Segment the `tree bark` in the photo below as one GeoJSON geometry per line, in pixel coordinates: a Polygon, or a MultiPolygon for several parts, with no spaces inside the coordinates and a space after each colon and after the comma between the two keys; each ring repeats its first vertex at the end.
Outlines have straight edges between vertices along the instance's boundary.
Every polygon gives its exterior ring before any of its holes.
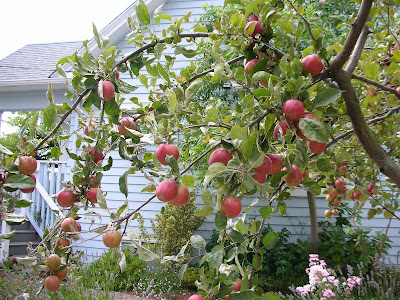
{"type": "Polygon", "coordinates": [[[311,249],[312,253],[317,254],[318,252],[318,224],[316,206],[315,196],[310,192],[307,192],[307,196],[309,209],[311,224],[311,249]]]}

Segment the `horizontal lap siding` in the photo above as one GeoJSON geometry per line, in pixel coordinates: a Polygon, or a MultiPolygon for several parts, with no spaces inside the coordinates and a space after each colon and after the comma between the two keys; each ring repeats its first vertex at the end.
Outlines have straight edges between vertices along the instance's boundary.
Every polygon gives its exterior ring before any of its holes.
{"type": "MultiPolygon", "coordinates": [[[[305,192],[296,191],[292,199],[286,202],[288,208],[286,216],[275,215],[267,222],[276,232],[286,228],[293,234],[289,240],[294,243],[298,238],[309,240],[310,226],[308,204],[305,192]]],[[[119,190],[118,179],[129,168],[130,163],[121,159],[116,151],[111,153],[114,161],[112,170],[104,172],[101,189],[107,193],[106,197],[109,208],[115,211],[124,203],[125,199],[119,190]]],[[[192,20],[198,18],[202,11],[202,7],[206,3],[217,5],[224,1],[167,1],[164,7],[164,13],[171,15],[173,19],[182,17],[189,9],[192,13],[192,20]]],[[[128,190],[129,211],[133,211],[149,199],[154,193],[140,192],[148,182],[139,171],[135,174],[128,176],[128,190]]],[[[140,211],[148,231],[152,233],[151,222],[160,211],[164,204],[157,199],[154,199],[140,211]]],[[[105,249],[100,236],[92,240],[76,246],[75,250],[84,251],[88,256],[89,260],[100,255],[105,249]]],[[[121,78],[138,87],[134,93],[125,98],[135,97],[144,102],[148,102],[148,90],[142,86],[137,78],[131,79],[128,73],[121,74],[121,78]]],[[[393,260],[400,246],[399,227],[398,221],[392,220],[392,228],[387,232],[393,243],[389,258],[393,260]]],[[[205,221],[196,232],[201,235],[208,241],[215,227],[214,222],[215,213],[205,219],[205,221]]],[[[363,219],[363,226],[373,227],[379,231],[385,231],[388,221],[381,216],[377,216],[372,220],[363,219]]],[[[328,206],[324,197],[318,197],[317,202],[317,212],[319,222],[324,220],[323,215],[328,206]]],[[[177,55],[173,70],[178,75],[181,68],[185,67],[190,60],[181,55],[177,55]]],[[[124,39],[115,45],[125,55],[137,49],[132,45],[127,45],[124,39]]],[[[247,213],[248,218],[259,218],[258,209],[267,204],[263,203],[258,204],[247,213]]],[[[108,213],[97,207],[93,210],[101,215],[102,220],[101,224],[109,223],[108,213]]],[[[132,221],[128,228],[140,234],[137,221],[132,221]]],[[[81,219],[82,229],[87,231],[91,219],[81,219]]],[[[195,203],[199,206],[203,205],[201,197],[197,195],[195,203]]],[[[168,47],[165,53],[173,55],[174,48],[168,47]]],[[[122,108],[126,109],[132,105],[130,101],[126,101],[122,108]]],[[[146,151],[155,152],[155,146],[148,146],[146,151]]],[[[245,205],[250,203],[254,198],[243,200],[245,205]]],[[[365,217],[368,210],[367,206],[362,210],[365,217]]],[[[190,29],[193,24],[184,24],[186,29],[190,29]]],[[[83,234],[84,239],[95,234],[83,234]]],[[[96,221],[95,225],[99,225],[99,219],[93,215],[96,221]]],[[[140,73],[147,74],[144,67],[140,73]]],[[[74,147],[74,141],[70,141],[70,146],[74,147]]],[[[168,27],[163,20],[163,28],[168,27]]]]}

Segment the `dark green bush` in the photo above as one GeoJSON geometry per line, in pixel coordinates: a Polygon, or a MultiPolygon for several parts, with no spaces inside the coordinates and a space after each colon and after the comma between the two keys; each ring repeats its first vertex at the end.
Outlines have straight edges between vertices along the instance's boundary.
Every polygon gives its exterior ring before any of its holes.
{"type": "Polygon", "coordinates": [[[139,279],[139,273],[146,267],[147,263],[139,258],[137,255],[133,254],[129,248],[126,248],[122,250],[126,257],[126,268],[124,272],[121,272],[118,262],[120,256],[112,249],[106,252],[98,259],[92,262],[90,265],[82,267],[78,272],[77,276],[82,277],[81,281],[84,286],[88,288],[99,288],[105,291],[123,291],[132,290],[139,279]]]}
{"type": "Polygon", "coordinates": [[[197,290],[196,284],[196,281],[200,280],[200,277],[199,268],[195,267],[189,267],[184,274],[183,279],[182,277],[181,283],[182,287],[183,287],[189,290],[197,290]]]}

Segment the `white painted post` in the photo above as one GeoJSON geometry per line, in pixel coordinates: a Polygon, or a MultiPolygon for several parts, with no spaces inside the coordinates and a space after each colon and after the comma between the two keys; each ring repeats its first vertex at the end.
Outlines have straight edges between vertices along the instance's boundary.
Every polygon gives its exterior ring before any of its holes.
{"type": "MultiPolygon", "coordinates": [[[[0,260],[5,260],[9,255],[9,245],[10,241],[6,239],[1,241],[0,254],[0,260]]],[[[11,226],[6,223],[3,219],[1,229],[1,234],[5,234],[10,232],[11,230],[11,226]]]]}

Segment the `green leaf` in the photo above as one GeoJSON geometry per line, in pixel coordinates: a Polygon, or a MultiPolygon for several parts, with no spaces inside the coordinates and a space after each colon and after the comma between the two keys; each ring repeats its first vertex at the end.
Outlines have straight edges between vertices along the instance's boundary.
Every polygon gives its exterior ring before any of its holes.
{"type": "Polygon", "coordinates": [[[198,25],[194,28],[194,32],[201,32],[205,33],[208,32],[207,27],[199,24],[200,25],[198,25]]]}
{"type": "Polygon", "coordinates": [[[136,56],[130,60],[129,61],[129,65],[132,72],[137,76],[139,76],[139,72],[140,70],[144,65],[143,58],[143,54],[136,56]]]}
{"type": "Polygon", "coordinates": [[[21,199],[23,200],[19,200],[15,202],[15,207],[25,208],[30,206],[30,205],[34,202],[30,200],[21,199]]]}
{"type": "Polygon", "coordinates": [[[248,136],[246,128],[241,127],[236,125],[235,125],[231,128],[230,135],[231,139],[233,140],[238,139],[242,141],[243,141],[247,140],[248,136]]]}
{"type": "Polygon", "coordinates": [[[146,184],[141,191],[142,192],[154,192],[156,191],[156,187],[155,183],[151,182],[147,184],[146,184]]]}
{"type": "Polygon", "coordinates": [[[323,123],[316,119],[312,118],[301,118],[299,122],[299,126],[304,136],[313,141],[315,141],[321,143],[328,143],[329,141],[329,135],[323,123]]]}
{"type": "Polygon", "coordinates": [[[269,219],[271,214],[272,214],[273,211],[271,206],[269,205],[266,206],[261,208],[260,207],[259,211],[263,219],[265,220],[269,219]]]}
{"type": "Polygon", "coordinates": [[[119,182],[119,188],[122,194],[124,194],[127,199],[128,194],[128,190],[127,177],[129,173],[129,171],[126,171],[121,177],[120,175],[119,182]]]}
{"type": "Polygon", "coordinates": [[[101,207],[104,210],[108,211],[109,210],[107,204],[104,194],[101,191],[100,193],[100,189],[98,189],[97,194],[97,198],[100,209],[101,207]]]}
{"type": "Polygon", "coordinates": [[[227,167],[222,163],[214,163],[210,165],[205,175],[204,183],[204,187],[206,187],[213,178],[227,171],[227,167]]]}
{"type": "Polygon", "coordinates": [[[181,50],[180,48],[182,54],[187,58],[192,58],[197,55],[197,51],[189,49],[187,49],[183,47],[181,47],[181,50]]]}
{"type": "Polygon", "coordinates": [[[306,190],[310,192],[314,195],[317,196],[321,194],[321,188],[318,183],[316,183],[313,179],[307,178],[303,180],[301,184],[305,189],[306,190]]]}
{"type": "Polygon", "coordinates": [[[252,266],[256,271],[261,269],[262,263],[259,255],[258,254],[254,255],[254,256],[252,260],[252,266]]]}
{"type": "Polygon", "coordinates": [[[9,240],[13,237],[14,237],[16,231],[15,230],[13,231],[8,233],[0,234],[0,239],[4,239],[9,240]]]}
{"type": "Polygon", "coordinates": [[[118,217],[125,211],[127,211],[128,205],[128,201],[126,197],[124,204],[120,206],[117,210],[116,215],[118,217]]]}
{"type": "Polygon", "coordinates": [[[131,93],[135,91],[138,87],[137,87],[126,82],[120,79],[120,80],[117,81],[118,89],[119,92],[125,94],[131,93]]]}
{"type": "Polygon", "coordinates": [[[190,85],[185,91],[185,96],[187,100],[190,100],[191,98],[198,90],[202,85],[203,84],[202,80],[198,79],[198,80],[193,81],[190,85]]]}
{"type": "Polygon", "coordinates": [[[195,180],[193,176],[189,175],[183,175],[182,178],[182,183],[187,187],[193,187],[195,184],[195,180]]]}
{"type": "Polygon", "coordinates": [[[190,242],[193,248],[204,250],[206,245],[206,243],[203,237],[199,235],[195,234],[190,237],[190,242]]]}
{"type": "Polygon", "coordinates": [[[243,243],[245,240],[242,233],[231,228],[229,228],[227,232],[228,235],[234,242],[239,243],[243,243]]]}
{"type": "Polygon", "coordinates": [[[247,234],[248,232],[247,228],[244,223],[242,219],[239,219],[236,224],[236,229],[242,234],[247,234]]]}
{"type": "Polygon", "coordinates": [[[54,104],[51,104],[43,110],[43,123],[45,127],[50,128],[54,127],[57,121],[57,115],[56,108],[54,104]]]}
{"type": "Polygon", "coordinates": [[[217,228],[221,230],[225,228],[227,223],[227,217],[220,211],[218,211],[215,216],[215,224],[217,228]]]}
{"type": "Polygon", "coordinates": [[[118,105],[115,100],[115,98],[112,99],[108,101],[104,102],[105,108],[105,113],[109,116],[118,116],[120,112],[119,106],[118,105]]]}
{"type": "Polygon", "coordinates": [[[59,147],[53,147],[50,152],[51,152],[51,156],[55,159],[57,160],[62,154],[63,156],[63,153],[61,152],[59,147]]]}
{"type": "Polygon", "coordinates": [[[244,142],[242,151],[243,151],[244,156],[249,159],[253,157],[253,154],[254,150],[258,150],[257,147],[257,133],[254,133],[250,135],[248,139],[244,142]]]}
{"type": "Polygon", "coordinates": [[[101,40],[101,38],[94,23],[92,23],[92,28],[95,40],[99,49],[102,49],[103,47],[101,40]]]}
{"type": "Polygon", "coordinates": [[[170,80],[168,73],[160,63],[158,61],[157,65],[157,69],[160,75],[161,75],[169,84],[170,80]]]}
{"type": "Polygon", "coordinates": [[[211,215],[213,213],[213,209],[210,205],[206,205],[202,207],[197,207],[195,214],[195,216],[200,216],[205,217],[211,215]]]}
{"type": "Polygon", "coordinates": [[[314,109],[315,108],[323,106],[326,106],[337,101],[337,100],[341,95],[341,91],[337,89],[332,88],[328,88],[324,90],[323,91],[322,93],[318,93],[312,103],[314,109]]]}
{"type": "Polygon", "coordinates": [[[367,217],[369,221],[370,220],[373,219],[377,212],[376,209],[369,209],[367,217]]]}
{"type": "Polygon", "coordinates": [[[205,189],[202,194],[202,199],[204,204],[208,205],[212,205],[213,203],[212,196],[211,192],[207,189],[205,189]]]}
{"type": "Polygon", "coordinates": [[[50,106],[51,105],[55,105],[54,96],[52,91],[52,87],[51,84],[49,84],[47,93],[46,94],[47,98],[48,98],[50,106]]]}
{"type": "Polygon", "coordinates": [[[262,241],[266,249],[269,250],[273,248],[279,240],[278,235],[276,232],[269,232],[264,236],[262,241]]]}
{"type": "Polygon", "coordinates": [[[277,300],[281,298],[281,297],[278,293],[272,292],[268,292],[264,294],[263,294],[261,299],[264,300],[277,300]]]}
{"type": "Polygon", "coordinates": [[[4,185],[6,187],[15,188],[26,189],[30,189],[35,187],[35,182],[31,177],[24,175],[11,175],[13,176],[9,177],[4,185]]]}
{"type": "Polygon", "coordinates": [[[255,292],[252,290],[244,290],[246,291],[242,291],[230,294],[230,296],[231,300],[252,300],[254,296],[255,292]]]}
{"type": "Polygon", "coordinates": [[[150,15],[148,11],[147,7],[143,0],[139,0],[137,5],[136,6],[136,14],[140,22],[141,22],[145,25],[149,25],[150,23],[150,15]]]}
{"type": "Polygon", "coordinates": [[[178,102],[176,96],[176,95],[174,91],[168,88],[165,91],[166,96],[168,97],[170,110],[171,113],[174,113],[178,102]]]}
{"type": "Polygon", "coordinates": [[[139,256],[139,258],[147,262],[153,261],[160,258],[160,257],[156,255],[156,254],[149,250],[145,248],[144,247],[137,244],[137,252],[139,256]]]}
{"type": "Polygon", "coordinates": [[[333,168],[331,161],[327,158],[321,158],[320,160],[319,158],[316,164],[318,169],[323,172],[328,172],[332,170],[333,168]]]}
{"type": "Polygon", "coordinates": [[[366,77],[371,79],[372,80],[377,80],[380,72],[379,71],[379,64],[374,62],[374,63],[365,64],[364,68],[365,74],[366,77]]]}

